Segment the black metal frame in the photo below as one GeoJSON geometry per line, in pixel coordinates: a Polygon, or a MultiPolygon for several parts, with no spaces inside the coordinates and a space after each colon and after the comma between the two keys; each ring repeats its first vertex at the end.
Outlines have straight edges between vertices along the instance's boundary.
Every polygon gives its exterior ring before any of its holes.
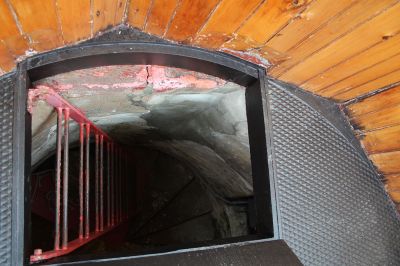
{"type": "Polygon", "coordinates": [[[15,90],[13,152],[13,176],[12,265],[23,265],[29,263],[29,223],[29,199],[30,177],[31,117],[26,108],[27,94],[31,82],[53,75],[74,70],[107,65],[141,64],[152,65],[159,65],[182,68],[205,73],[234,82],[246,87],[246,108],[253,180],[253,188],[256,205],[256,219],[257,235],[261,238],[279,239],[278,219],[276,207],[275,188],[272,167],[269,167],[269,159],[271,136],[266,127],[268,122],[266,95],[266,77],[265,68],[224,53],[207,51],[202,49],[179,45],[142,42],[112,42],[80,45],[56,50],[31,57],[18,64],[17,69],[17,82],[15,90]]]}

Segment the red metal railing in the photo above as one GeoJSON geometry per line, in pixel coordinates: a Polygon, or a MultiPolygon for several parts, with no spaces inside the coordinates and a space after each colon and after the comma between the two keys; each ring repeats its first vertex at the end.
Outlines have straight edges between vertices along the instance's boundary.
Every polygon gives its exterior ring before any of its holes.
{"type": "Polygon", "coordinates": [[[122,188],[127,182],[127,170],[123,171],[123,161],[127,167],[127,154],[107,134],[97,127],[77,108],[72,105],[51,89],[47,89],[44,96],[45,101],[55,108],[57,112],[57,132],[55,190],[54,249],[44,252],[40,249],[35,249],[34,253],[30,258],[30,263],[46,260],[67,254],[118,226],[127,216],[127,210],[128,204],[123,204],[123,198],[127,198],[127,190],[122,188]],[[69,241],[68,223],[69,165],[69,123],[71,119],[79,124],[79,150],[80,154],[79,159],[79,232],[76,239],[69,241]],[[95,168],[94,175],[90,173],[90,145],[91,137],[94,137],[95,145],[95,168]],[[91,229],[90,202],[90,197],[94,197],[95,226],[91,229]],[[94,193],[90,190],[90,182],[94,176],[94,193]]]}

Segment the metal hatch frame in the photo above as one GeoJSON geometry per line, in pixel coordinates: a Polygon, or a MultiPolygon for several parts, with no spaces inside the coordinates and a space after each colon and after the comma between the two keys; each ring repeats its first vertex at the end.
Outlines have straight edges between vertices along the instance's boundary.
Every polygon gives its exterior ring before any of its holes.
{"type": "Polygon", "coordinates": [[[12,265],[22,265],[29,264],[30,222],[30,201],[31,116],[27,109],[27,100],[28,90],[32,82],[49,76],[80,69],[109,65],[134,65],[139,64],[158,65],[181,68],[204,73],[234,82],[245,87],[246,109],[251,160],[254,196],[256,204],[256,220],[257,234],[260,238],[279,239],[278,214],[276,207],[276,201],[274,173],[270,156],[271,132],[265,127],[269,124],[266,97],[266,77],[265,68],[239,58],[220,52],[213,52],[202,49],[181,45],[146,42],[131,42],[113,42],[89,44],[83,44],[51,51],[28,58],[18,64],[16,74],[16,86],[14,92],[13,154],[12,207],[12,265]]]}

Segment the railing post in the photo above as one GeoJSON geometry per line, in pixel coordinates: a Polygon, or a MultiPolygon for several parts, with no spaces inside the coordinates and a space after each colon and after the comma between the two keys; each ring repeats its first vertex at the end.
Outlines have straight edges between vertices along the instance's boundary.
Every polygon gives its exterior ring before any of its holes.
{"type": "Polygon", "coordinates": [[[56,196],[55,205],[55,232],[54,249],[59,251],[60,247],[60,219],[61,213],[60,209],[61,179],[61,156],[62,134],[62,123],[63,109],[61,108],[56,108],[57,112],[57,134],[56,161],[56,171],[55,192],[56,196]]]}
{"type": "Polygon", "coordinates": [[[90,124],[86,124],[86,161],[85,178],[86,178],[85,197],[85,238],[89,238],[90,233],[90,229],[89,208],[89,195],[90,189],[89,191],[90,167],[90,124]]]}
{"type": "Polygon", "coordinates": [[[95,137],[95,231],[98,232],[99,230],[99,136],[96,132],[95,137]]]}
{"type": "Polygon", "coordinates": [[[79,132],[80,152],[80,159],[79,164],[80,162],[79,169],[79,238],[82,239],[83,237],[83,206],[84,202],[83,195],[83,189],[84,185],[83,182],[84,162],[84,124],[80,122],[79,127],[79,132]]]}
{"type": "Polygon", "coordinates": [[[103,160],[104,152],[103,148],[104,142],[104,137],[102,134],[100,137],[100,231],[103,231],[104,229],[104,196],[103,192],[104,186],[103,177],[104,169],[103,160]]]}
{"type": "Polygon", "coordinates": [[[68,174],[69,162],[69,108],[65,108],[64,111],[64,142],[63,175],[63,235],[62,248],[65,249],[68,247],[68,178],[69,172],[68,174]]]}

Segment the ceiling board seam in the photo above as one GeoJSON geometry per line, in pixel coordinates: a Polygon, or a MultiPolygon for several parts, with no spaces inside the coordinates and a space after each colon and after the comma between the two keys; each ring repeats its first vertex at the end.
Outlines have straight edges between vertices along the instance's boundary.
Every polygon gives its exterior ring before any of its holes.
{"type": "MultiPolygon", "coordinates": [[[[290,52],[296,49],[297,48],[306,41],[309,37],[313,35],[318,34],[318,31],[320,31],[324,28],[334,20],[335,20],[341,16],[352,7],[360,1],[354,1],[353,3],[349,5],[320,25],[313,31],[305,36],[290,48],[285,52],[290,52]]],[[[345,35],[353,29],[360,25],[360,24],[364,23],[364,21],[354,26],[348,31],[339,36],[333,40],[332,41],[336,40],[336,39],[340,38],[345,35]]],[[[321,50],[323,48],[322,46],[321,50]]]]}
{"type": "MultiPolygon", "coordinates": [[[[328,86],[321,89],[314,91],[316,92],[322,92],[329,91],[330,88],[335,85],[342,81],[355,76],[369,69],[385,62],[393,57],[400,55],[400,52],[396,54],[391,56],[390,58],[386,58],[372,65],[366,67],[346,77],[336,81],[328,86]]],[[[371,81],[373,81],[371,80],[368,81],[358,85],[355,87],[349,88],[339,92],[338,92],[332,96],[334,96],[350,91],[371,81]]],[[[381,44],[383,42],[379,42],[372,47],[364,51],[367,51],[371,49],[377,45],[381,44]]],[[[395,71],[390,71],[392,72],[386,73],[378,78],[382,77],[387,75],[388,74],[393,72],[395,71]]],[[[375,79],[373,79],[373,80],[378,79],[376,77],[375,79]]]]}
{"type": "MultiPolygon", "coordinates": [[[[366,20],[362,23],[358,24],[345,34],[338,39],[333,40],[323,47],[322,48],[315,51],[305,58],[304,58],[295,64],[285,69],[281,74],[277,75],[278,78],[284,74],[284,73],[305,62],[314,55],[319,52],[330,46],[334,45],[336,42],[342,38],[347,35],[350,35],[353,30],[361,26],[369,21],[385,12],[394,6],[398,4],[397,2],[383,9],[366,20]]],[[[333,65],[332,65],[313,76],[310,77],[300,83],[299,86],[301,86],[305,83],[319,75],[344,62],[349,59],[369,49],[375,45],[381,42],[376,42],[378,43],[375,43],[363,50],[351,55],[351,56],[333,65]]]]}
{"type": "MultiPolygon", "coordinates": [[[[400,70],[400,68],[398,68],[396,69],[384,74],[384,75],[374,78],[358,85],[355,87],[347,89],[349,90],[342,91],[331,96],[332,97],[338,96],[343,94],[354,90],[357,89],[357,88],[369,83],[386,76],[391,74],[395,72],[400,70]]],[[[396,55],[396,56],[400,54],[400,53],[396,55]]],[[[400,76],[399,79],[400,81],[400,76]]]]}
{"type": "Polygon", "coordinates": [[[280,28],[274,33],[272,34],[270,38],[269,38],[259,47],[256,49],[261,48],[267,46],[267,43],[279,34],[280,32],[294,21],[298,19],[301,15],[309,9],[311,5],[317,1],[318,0],[312,0],[312,1],[303,7],[303,9],[299,10],[299,12],[297,14],[287,21],[285,25],[284,25],[280,28]]]}
{"type": "Polygon", "coordinates": [[[211,18],[218,8],[222,2],[224,0],[219,0],[219,1],[211,11],[201,27],[199,29],[194,35],[191,41],[192,44],[197,38],[199,34],[205,27],[211,18]]]}
{"type": "MultiPolygon", "coordinates": [[[[290,52],[295,51],[307,40],[311,37],[309,36],[317,35],[319,31],[320,31],[326,27],[333,21],[339,18],[346,12],[356,4],[359,2],[355,0],[352,4],[343,9],[328,20],[320,25],[315,30],[308,34],[295,44],[284,52],[290,54],[290,52]]],[[[328,43],[314,51],[305,57],[306,58],[307,58],[313,55],[319,51],[330,45],[330,44],[343,37],[352,31],[356,28],[360,26],[368,20],[365,20],[355,25],[345,32],[335,38],[328,43]]],[[[286,72],[285,71],[289,70],[299,63],[305,59],[303,58],[296,62],[290,66],[288,66],[280,70],[280,74],[279,74],[275,76],[279,77],[286,72]]],[[[304,81],[300,86],[305,83],[304,81]]]]}
{"type": "Polygon", "coordinates": [[[162,38],[165,38],[166,35],[169,30],[170,26],[171,26],[172,22],[174,19],[179,8],[181,7],[183,0],[178,0],[178,1],[171,16],[169,20],[162,36],[162,38]]]}
{"type": "Polygon", "coordinates": [[[222,43],[219,47],[220,50],[221,48],[225,46],[223,45],[233,40],[234,39],[236,39],[237,33],[249,20],[259,9],[266,1],[267,0],[262,0],[249,14],[240,24],[235,30],[231,33],[232,35],[228,40],[222,43]]]}
{"type": "MultiPolygon", "coordinates": [[[[357,135],[358,135],[375,132],[378,131],[393,127],[398,126],[400,125],[400,121],[398,122],[389,123],[388,125],[385,125],[374,128],[368,129],[357,129],[357,125],[358,125],[355,121],[355,120],[360,117],[353,117],[355,118],[351,118],[348,120],[352,123],[353,127],[356,126],[354,130],[354,134],[357,135]]],[[[392,106],[395,107],[397,106],[392,106]]]]}
{"type": "Polygon", "coordinates": [[[130,6],[130,4],[131,0],[126,0],[125,6],[124,8],[124,12],[122,18],[121,23],[124,24],[127,22],[128,17],[128,13],[130,6]]]}
{"type": "Polygon", "coordinates": [[[90,12],[90,24],[91,34],[91,38],[93,38],[94,34],[94,11],[93,13],[94,9],[94,0],[90,0],[90,7],[91,5],[90,12]]]}
{"type": "Polygon", "coordinates": [[[54,0],[55,9],[56,15],[57,25],[61,33],[61,34],[63,45],[65,45],[65,41],[63,29],[62,25],[61,18],[59,10],[58,0],[54,0]]]}
{"type": "Polygon", "coordinates": [[[153,7],[154,1],[157,1],[155,0],[151,0],[151,2],[148,8],[145,19],[142,29],[142,31],[145,31],[150,14],[153,7]]]}
{"type": "Polygon", "coordinates": [[[30,35],[24,32],[23,28],[19,20],[17,13],[16,13],[14,8],[10,2],[9,0],[5,0],[6,3],[11,13],[15,23],[21,35],[22,36],[26,36],[28,40],[28,42],[29,48],[33,49],[32,48],[33,41],[30,35]]]}
{"type": "Polygon", "coordinates": [[[346,107],[349,105],[354,104],[370,97],[377,95],[400,85],[400,81],[399,81],[380,88],[376,90],[372,91],[354,98],[342,103],[342,105],[346,107]]]}

